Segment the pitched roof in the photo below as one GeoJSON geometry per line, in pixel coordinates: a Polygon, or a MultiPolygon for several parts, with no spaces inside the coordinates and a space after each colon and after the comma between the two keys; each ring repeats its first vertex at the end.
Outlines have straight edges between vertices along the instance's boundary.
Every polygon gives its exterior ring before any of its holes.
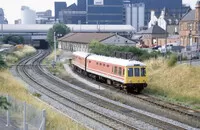
{"type": "Polygon", "coordinates": [[[144,34],[167,34],[167,31],[166,31],[159,26],[157,25],[155,25],[151,27],[143,32],[141,33],[144,34]]]}
{"type": "Polygon", "coordinates": [[[181,20],[182,21],[191,21],[195,20],[195,10],[192,10],[184,16],[183,17],[181,20]]]}
{"type": "Polygon", "coordinates": [[[57,40],[60,40],[58,41],[70,42],[83,43],[87,43],[85,44],[89,43],[94,40],[101,42],[101,41],[111,37],[112,36],[116,34],[113,33],[70,33],[68,34],[63,37],[57,40]]]}

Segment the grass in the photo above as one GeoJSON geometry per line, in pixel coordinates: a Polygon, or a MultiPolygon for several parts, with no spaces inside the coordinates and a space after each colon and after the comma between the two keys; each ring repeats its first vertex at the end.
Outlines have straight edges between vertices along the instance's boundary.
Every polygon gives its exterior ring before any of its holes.
{"type": "Polygon", "coordinates": [[[18,100],[25,101],[29,104],[33,105],[39,109],[42,110],[42,109],[46,109],[47,115],[47,120],[46,124],[47,130],[71,130],[75,129],[82,130],[87,130],[84,127],[71,120],[71,119],[57,112],[53,109],[44,103],[42,102],[40,102],[31,95],[30,94],[24,87],[24,85],[20,82],[14,79],[14,78],[10,73],[10,72],[6,70],[7,71],[0,72],[0,85],[1,83],[0,92],[3,93],[7,93],[18,100]]]}
{"type": "MultiPolygon", "coordinates": [[[[37,96],[39,98],[41,95],[37,93],[33,93],[33,95],[32,95],[25,89],[24,84],[15,79],[12,75],[8,70],[3,70],[5,71],[0,71],[0,92],[3,94],[8,94],[16,99],[27,102],[27,104],[30,104],[41,110],[45,109],[47,113],[47,117],[46,128],[48,130],[74,130],[72,129],[80,130],[84,130],[88,129],[83,126],[72,120],[66,116],[65,116],[51,107],[47,105],[47,104],[36,99],[37,96]]],[[[36,51],[34,48],[25,45],[22,49],[21,45],[20,48],[16,48],[15,51],[15,52],[8,54],[6,58],[7,62],[7,63],[12,64],[16,62],[20,59],[35,52],[36,51]]]]}
{"type": "Polygon", "coordinates": [[[15,63],[24,57],[32,54],[36,52],[36,49],[30,46],[26,45],[22,46],[17,46],[15,47],[15,51],[6,55],[6,61],[8,65],[11,65],[15,63]]]}
{"type": "MultiPolygon", "coordinates": [[[[52,65],[51,66],[53,59],[54,61],[55,52],[53,51],[49,56],[44,59],[42,63],[48,65],[47,68],[50,72],[57,76],[62,77],[66,75],[65,70],[63,64],[63,62],[59,62],[59,60],[56,64],[54,68],[52,65]]],[[[57,55],[60,55],[61,53],[61,52],[59,49],[57,52],[57,55]]]]}
{"type": "Polygon", "coordinates": [[[183,104],[191,106],[194,108],[200,110],[200,67],[190,66],[188,65],[178,64],[173,67],[168,67],[168,63],[164,59],[160,58],[156,60],[152,59],[148,61],[146,61],[148,77],[148,87],[144,92],[156,95],[173,102],[185,103],[183,104]]]}

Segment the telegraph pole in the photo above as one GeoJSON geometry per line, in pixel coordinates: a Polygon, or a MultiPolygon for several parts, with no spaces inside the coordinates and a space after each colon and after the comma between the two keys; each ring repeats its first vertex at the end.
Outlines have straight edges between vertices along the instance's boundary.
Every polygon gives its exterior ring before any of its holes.
{"type": "Polygon", "coordinates": [[[199,40],[200,36],[199,38],[200,32],[200,25],[199,27],[200,21],[197,22],[198,26],[197,24],[198,29],[196,30],[198,30],[197,35],[197,56],[199,59],[199,44],[198,46],[200,39],[199,40]]]}
{"type": "Polygon", "coordinates": [[[56,48],[56,32],[54,32],[54,49],[55,55],[54,60],[56,63],[57,59],[56,48]]]}

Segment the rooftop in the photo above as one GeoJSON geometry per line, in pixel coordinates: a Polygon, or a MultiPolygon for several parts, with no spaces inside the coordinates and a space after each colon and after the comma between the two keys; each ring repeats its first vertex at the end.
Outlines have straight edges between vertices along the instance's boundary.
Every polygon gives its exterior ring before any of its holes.
{"type": "Polygon", "coordinates": [[[113,33],[70,33],[61,38],[57,40],[61,41],[68,42],[85,43],[87,44],[93,41],[94,40],[101,42],[101,41],[106,39],[116,34],[113,33]]]}
{"type": "Polygon", "coordinates": [[[144,31],[141,31],[140,34],[167,34],[167,31],[166,31],[159,26],[157,25],[155,25],[151,27],[144,31]]]}
{"type": "Polygon", "coordinates": [[[184,16],[183,17],[181,20],[182,21],[191,21],[195,20],[195,10],[192,10],[189,12],[184,16]]]}

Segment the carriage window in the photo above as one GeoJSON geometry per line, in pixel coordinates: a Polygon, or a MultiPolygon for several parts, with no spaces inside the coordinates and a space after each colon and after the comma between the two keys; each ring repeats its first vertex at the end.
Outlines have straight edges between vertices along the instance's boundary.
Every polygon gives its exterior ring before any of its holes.
{"type": "Polygon", "coordinates": [[[123,71],[123,77],[125,73],[125,72],[124,68],[123,71]]]}
{"type": "Polygon", "coordinates": [[[122,72],[122,68],[120,66],[119,69],[118,73],[121,77],[122,72]]]}
{"type": "Polygon", "coordinates": [[[128,77],[133,77],[133,68],[128,68],[128,77]]]}
{"type": "Polygon", "coordinates": [[[114,74],[117,74],[117,67],[115,65],[114,70],[114,74]]]}
{"type": "Polygon", "coordinates": [[[136,78],[137,77],[141,76],[140,75],[140,69],[138,68],[134,68],[136,78]]]}
{"type": "Polygon", "coordinates": [[[145,68],[141,68],[141,76],[144,76],[142,77],[146,76],[146,69],[145,68]]]}

